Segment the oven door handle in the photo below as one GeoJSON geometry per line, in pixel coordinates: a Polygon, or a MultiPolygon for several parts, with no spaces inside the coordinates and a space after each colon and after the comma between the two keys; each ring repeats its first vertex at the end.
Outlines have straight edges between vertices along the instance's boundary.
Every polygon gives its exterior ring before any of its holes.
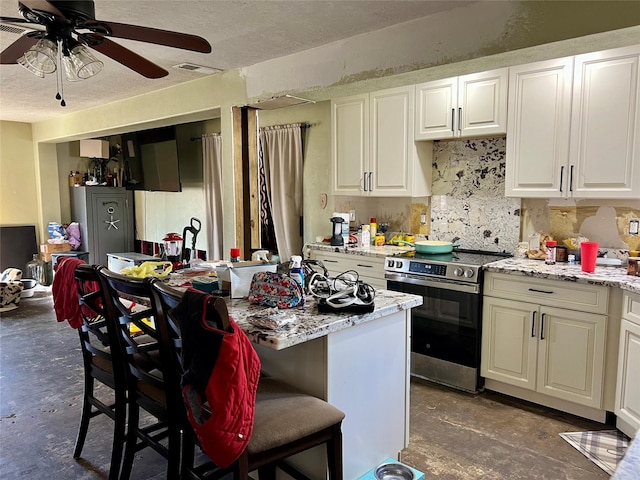
{"type": "Polygon", "coordinates": [[[479,294],[479,284],[465,284],[451,283],[437,280],[433,280],[423,277],[414,276],[400,273],[388,273],[385,274],[385,278],[389,281],[394,281],[400,283],[407,283],[415,285],[435,288],[473,294],[479,294]]]}

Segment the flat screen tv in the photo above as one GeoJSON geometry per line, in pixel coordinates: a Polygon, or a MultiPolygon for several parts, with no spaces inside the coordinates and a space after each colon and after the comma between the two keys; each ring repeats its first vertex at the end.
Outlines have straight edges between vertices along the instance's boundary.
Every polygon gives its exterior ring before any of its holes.
{"type": "Polygon", "coordinates": [[[166,127],[122,135],[122,146],[125,165],[126,188],[133,190],[180,192],[181,187],[175,127],[166,127]]]}

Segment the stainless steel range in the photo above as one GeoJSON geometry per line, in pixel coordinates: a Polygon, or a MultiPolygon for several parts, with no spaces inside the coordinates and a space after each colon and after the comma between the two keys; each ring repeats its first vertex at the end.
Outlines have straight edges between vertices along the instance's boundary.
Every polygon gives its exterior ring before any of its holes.
{"type": "Polygon", "coordinates": [[[423,296],[423,305],[412,310],[411,355],[411,375],[471,392],[476,392],[484,385],[480,376],[480,360],[483,266],[511,255],[503,253],[465,250],[458,249],[448,254],[425,255],[413,252],[385,259],[385,275],[388,289],[423,296]]]}

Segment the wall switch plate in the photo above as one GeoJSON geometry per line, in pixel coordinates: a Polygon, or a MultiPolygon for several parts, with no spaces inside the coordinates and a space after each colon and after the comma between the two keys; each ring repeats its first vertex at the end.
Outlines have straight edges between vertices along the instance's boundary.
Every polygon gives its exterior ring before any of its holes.
{"type": "Polygon", "coordinates": [[[631,219],[629,222],[629,234],[632,235],[638,235],[639,231],[639,223],[640,223],[638,219],[631,219]]]}
{"type": "Polygon", "coordinates": [[[354,210],[350,210],[349,213],[349,221],[351,222],[355,222],[356,220],[356,211],[354,210]]]}

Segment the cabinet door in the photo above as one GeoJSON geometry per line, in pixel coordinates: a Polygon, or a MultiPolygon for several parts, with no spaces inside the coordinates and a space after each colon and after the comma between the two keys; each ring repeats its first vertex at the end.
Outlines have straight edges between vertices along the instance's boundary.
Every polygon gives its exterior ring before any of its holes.
{"type": "Polygon", "coordinates": [[[603,384],[606,329],[607,316],[541,306],[541,321],[539,339],[537,392],[595,408],[601,408],[603,384]]]}
{"type": "Polygon", "coordinates": [[[446,79],[416,85],[415,140],[424,140],[452,138],[456,136],[455,123],[455,118],[457,114],[458,82],[457,77],[446,79]]]}
{"type": "Polygon", "coordinates": [[[509,92],[506,146],[506,181],[505,192],[506,196],[522,197],[561,197],[566,195],[566,184],[569,150],[573,57],[568,57],[518,66],[509,69],[509,92]]]}
{"type": "Polygon", "coordinates": [[[413,127],[414,87],[410,86],[375,92],[370,94],[371,131],[370,165],[368,178],[371,179],[369,189],[372,196],[400,196],[410,194],[410,187],[409,169],[414,159],[414,148],[412,138],[413,127]]]}
{"type": "Polygon", "coordinates": [[[488,297],[484,297],[483,312],[483,321],[481,360],[481,376],[535,391],[536,381],[536,368],[538,320],[538,305],[488,297]]]}
{"type": "Polygon", "coordinates": [[[365,194],[364,184],[364,173],[368,171],[369,145],[369,95],[365,94],[340,99],[332,101],[332,194],[337,195],[361,195],[365,194]]]}
{"type": "Polygon", "coordinates": [[[573,171],[573,196],[588,198],[631,198],[636,199],[640,197],[640,85],[639,74],[640,46],[631,47],[575,56],[573,106],[571,129],[570,167],[573,171]]]}
{"type": "Polygon", "coordinates": [[[621,325],[618,364],[618,371],[615,406],[615,414],[633,428],[633,432],[627,433],[631,435],[640,428],[640,376],[638,373],[638,367],[640,364],[640,325],[631,322],[627,320],[623,319],[621,325]]]}
{"type": "Polygon", "coordinates": [[[490,135],[505,135],[507,130],[507,102],[508,80],[508,68],[477,73],[459,77],[458,84],[458,109],[457,128],[461,137],[466,137],[490,135]]]}

